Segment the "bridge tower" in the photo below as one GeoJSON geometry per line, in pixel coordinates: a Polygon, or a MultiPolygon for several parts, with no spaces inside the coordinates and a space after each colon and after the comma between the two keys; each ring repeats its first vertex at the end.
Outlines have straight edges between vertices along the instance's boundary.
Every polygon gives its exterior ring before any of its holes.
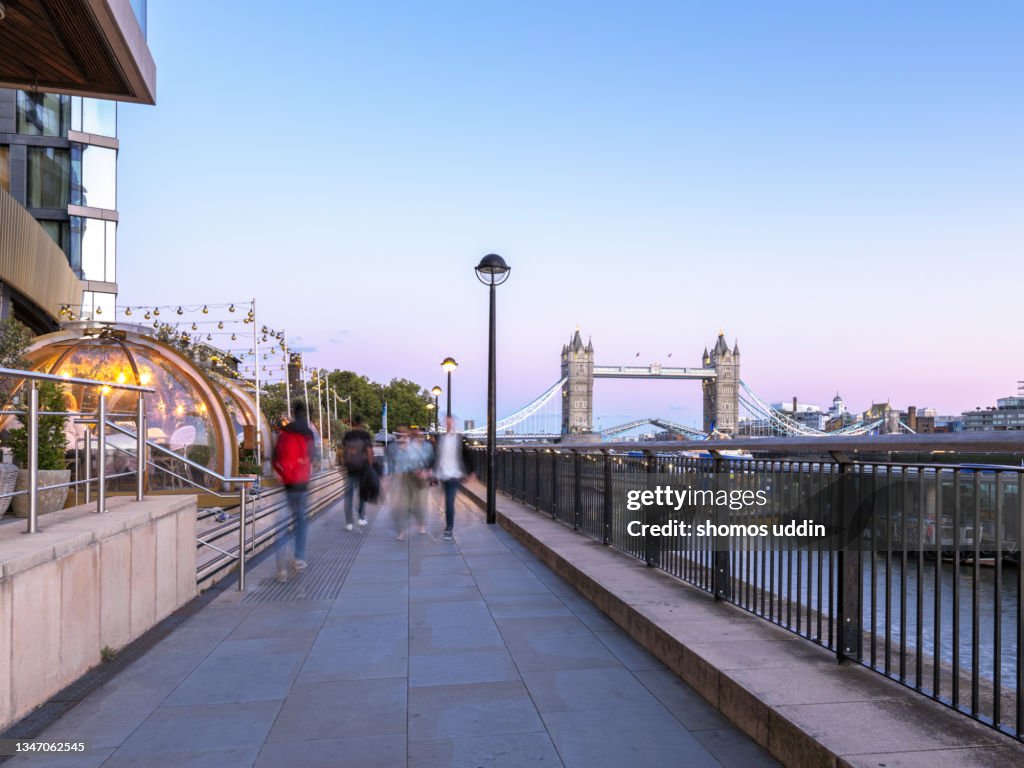
{"type": "Polygon", "coordinates": [[[702,382],[703,394],[703,430],[709,433],[713,430],[732,435],[736,434],[738,427],[739,409],[740,355],[737,342],[730,351],[724,337],[724,333],[720,332],[717,340],[710,353],[705,348],[702,360],[703,367],[715,369],[717,376],[713,379],[702,382]]]}
{"type": "Polygon", "coordinates": [[[568,435],[587,435],[593,432],[593,413],[594,349],[591,340],[584,346],[578,328],[569,344],[563,346],[561,357],[561,376],[567,380],[562,389],[562,416],[561,433],[568,435]]]}

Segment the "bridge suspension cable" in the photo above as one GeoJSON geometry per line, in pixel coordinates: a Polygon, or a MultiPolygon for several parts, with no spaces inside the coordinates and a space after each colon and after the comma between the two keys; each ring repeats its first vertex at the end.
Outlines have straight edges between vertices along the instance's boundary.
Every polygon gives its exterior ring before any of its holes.
{"type": "MultiPolygon", "coordinates": [[[[566,383],[567,379],[563,377],[537,398],[530,403],[509,416],[499,420],[496,425],[496,432],[499,433],[507,430],[525,420],[543,408],[545,404],[561,392],[562,386],[566,383]]],[[[485,424],[465,432],[466,435],[487,435],[487,425],[485,424]]]]}

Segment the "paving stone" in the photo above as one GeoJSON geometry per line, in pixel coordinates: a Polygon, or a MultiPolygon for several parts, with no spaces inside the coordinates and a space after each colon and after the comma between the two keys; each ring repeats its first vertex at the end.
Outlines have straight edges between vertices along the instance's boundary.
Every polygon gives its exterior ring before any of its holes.
{"type": "Polygon", "coordinates": [[[519,673],[511,657],[505,649],[490,651],[460,651],[456,653],[413,656],[409,658],[409,687],[516,681],[520,679],[519,673]]]}
{"type": "Polygon", "coordinates": [[[307,656],[297,677],[297,683],[308,683],[379,678],[407,677],[409,665],[407,638],[402,637],[389,640],[378,639],[371,643],[360,641],[330,643],[316,646],[307,656]]]}
{"type": "Polygon", "coordinates": [[[527,733],[523,734],[511,734],[454,739],[411,741],[409,745],[409,768],[451,768],[455,766],[472,766],[476,768],[521,768],[525,766],[541,766],[545,768],[560,768],[563,764],[547,733],[527,733]]]}
{"type": "Polygon", "coordinates": [[[458,624],[414,627],[411,631],[409,638],[410,654],[421,655],[467,651],[480,651],[505,650],[505,644],[496,625],[493,621],[489,623],[476,623],[462,626],[458,624]]]}
{"type": "Polygon", "coordinates": [[[647,707],[661,710],[662,706],[649,690],[626,669],[614,667],[610,668],[558,670],[547,669],[522,672],[522,677],[538,710],[542,713],[552,711],[594,709],[608,710],[613,709],[647,707]]]}
{"type": "Polygon", "coordinates": [[[601,667],[608,668],[621,667],[620,662],[602,643],[591,635],[550,635],[522,636],[507,638],[507,645],[517,665],[521,671],[544,669],[564,669],[601,667]]]}
{"type": "Polygon", "coordinates": [[[298,683],[294,685],[266,741],[296,741],[405,733],[407,720],[407,682],[405,678],[394,678],[315,683],[298,683]]]}
{"type": "Polygon", "coordinates": [[[472,736],[490,736],[513,733],[543,732],[544,726],[522,682],[507,682],[410,688],[408,732],[410,741],[421,739],[449,739],[472,736]]]}
{"type": "Polygon", "coordinates": [[[153,712],[146,720],[124,743],[117,752],[119,756],[144,754],[152,756],[172,752],[186,752],[259,747],[265,739],[281,708],[281,701],[252,701],[226,704],[210,704],[174,707],[162,707],[153,712]]]}
{"type": "Polygon", "coordinates": [[[259,654],[244,654],[212,655],[197,668],[164,702],[165,706],[176,706],[264,700],[281,700],[287,696],[292,683],[305,657],[305,652],[272,652],[259,654]]]}
{"type": "Polygon", "coordinates": [[[405,768],[407,761],[407,746],[405,733],[374,736],[359,736],[341,739],[323,739],[302,741],[272,742],[265,744],[253,768],[336,768],[341,765],[357,768],[405,768]]]}
{"type": "Polygon", "coordinates": [[[722,764],[723,768],[778,768],[780,764],[749,739],[737,739],[735,728],[730,728],[694,732],[695,736],[714,757],[722,764]]]}
{"type": "Polygon", "coordinates": [[[240,749],[213,749],[195,752],[188,751],[159,754],[146,753],[142,754],[124,754],[117,752],[102,766],[106,768],[250,768],[259,751],[258,747],[240,749]]]}

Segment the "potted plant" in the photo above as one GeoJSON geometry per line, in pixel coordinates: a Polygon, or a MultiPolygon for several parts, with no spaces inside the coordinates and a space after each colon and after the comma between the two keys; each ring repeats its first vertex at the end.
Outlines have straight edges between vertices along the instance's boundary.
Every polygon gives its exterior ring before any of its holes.
{"type": "MultiPolygon", "coordinates": [[[[65,429],[65,416],[39,416],[38,454],[39,460],[38,487],[70,482],[71,470],[67,469],[65,455],[67,444],[65,429]]],[[[15,490],[27,490],[29,486],[28,469],[28,433],[25,426],[9,431],[6,440],[11,449],[16,463],[20,467],[15,490]]],[[[65,410],[64,396],[56,384],[48,382],[39,386],[39,412],[59,412],[65,410]]],[[[65,487],[40,490],[38,498],[38,513],[43,514],[62,509],[68,496],[69,488],[65,487]]],[[[28,517],[29,499],[27,493],[13,498],[13,515],[20,517],[28,517]]]]}
{"type": "MultiPolygon", "coordinates": [[[[0,367],[11,369],[29,369],[29,364],[24,354],[32,342],[33,335],[30,329],[12,316],[0,320],[0,367]]],[[[11,410],[14,390],[21,384],[21,378],[0,378],[0,432],[18,422],[16,416],[5,412],[11,410]]],[[[0,516],[6,512],[13,498],[8,495],[15,490],[18,468],[12,463],[0,463],[0,516]]],[[[3,449],[3,462],[9,462],[9,447],[5,445],[3,449]]]]}

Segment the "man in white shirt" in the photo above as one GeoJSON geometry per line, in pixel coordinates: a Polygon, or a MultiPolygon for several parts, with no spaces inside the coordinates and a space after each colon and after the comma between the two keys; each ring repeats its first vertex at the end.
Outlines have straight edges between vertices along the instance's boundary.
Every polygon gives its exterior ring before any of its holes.
{"type": "Polygon", "coordinates": [[[438,437],[437,456],[434,471],[437,478],[444,487],[446,527],[444,533],[444,539],[453,539],[454,512],[455,508],[454,502],[459,485],[467,474],[468,461],[467,450],[461,435],[455,432],[454,419],[450,414],[446,420],[446,432],[438,437]]]}

